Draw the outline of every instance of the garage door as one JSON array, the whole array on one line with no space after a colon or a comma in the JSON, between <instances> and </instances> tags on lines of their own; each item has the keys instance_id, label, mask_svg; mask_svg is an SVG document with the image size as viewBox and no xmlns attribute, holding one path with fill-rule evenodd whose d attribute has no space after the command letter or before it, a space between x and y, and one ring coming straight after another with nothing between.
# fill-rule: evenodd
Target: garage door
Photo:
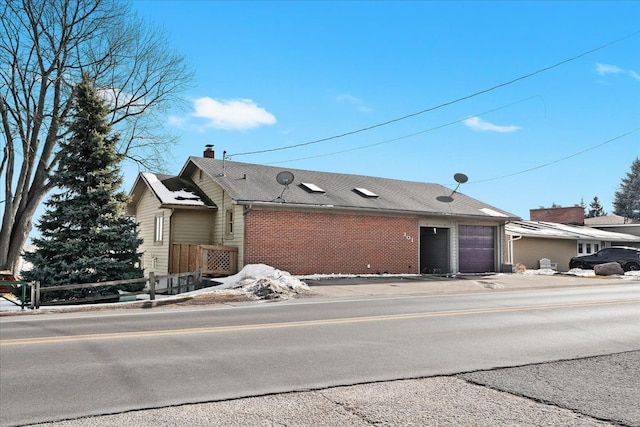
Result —
<instances>
[{"instance_id":1,"label":"garage door","mask_svg":"<svg viewBox=\"0 0 640 427\"><path fill-rule=\"evenodd\" d=\"M462 273L478 273L491 272L495 271L495 254L495 227L487 226L471 226L461 225L458 227L459 233L459 271Z\"/></svg>"}]
</instances>

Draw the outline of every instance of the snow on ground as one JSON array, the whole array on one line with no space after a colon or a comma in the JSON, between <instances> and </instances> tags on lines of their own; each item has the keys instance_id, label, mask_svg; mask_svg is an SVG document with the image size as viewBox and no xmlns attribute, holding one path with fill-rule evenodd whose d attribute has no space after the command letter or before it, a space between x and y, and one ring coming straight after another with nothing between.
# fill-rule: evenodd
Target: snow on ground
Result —
<instances>
[{"instance_id":1,"label":"snow on ground","mask_svg":"<svg viewBox=\"0 0 640 427\"><path fill-rule=\"evenodd\" d=\"M190 292L170 296L166 295L156 295L156 299L182 299L189 296L194 298L219 295L234 295L243 296L249 299L288 299L307 292L310 290L309 286L301 280L313 280L337 278L364 277L415 277L420 276L415 274L391 275L384 275L367 274L363 275L333 274L294 276L287 272L279 270L264 264L253 264L245 266L239 273L231 276L213 279L217 285ZM532 275L553 275L558 274L585 277L596 277L593 270L573 269L567 272L560 273L550 269L541 269L539 270L527 270L513 274ZM19 306L14 305L0 298L0 311L9 311L20 310ZM618 278L639 280L640 276L640 270L631 272L626 272L624 276L611 276ZM137 301L148 301L149 294L142 294L137 296ZM64 309L76 306L47 307L53 309Z\"/></svg>"},{"instance_id":2,"label":"snow on ground","mask_svg":"<svg viewBox=\"0 0 640 427\"><path fill-rule=\"evenodd\" d=\"M527 270L515 274L532 275L551 275L558 274L574 276L581 277L596 277L594 270L590 269L583 269L575 268L577 269L572 269L566 272L561 273L551 269ZM614 275L609 277L636 279L640 278L640 271L629 271L622 275Z\"/></svg>"},{"instance_id":3,"label":"snow on ground","mask_svg":"<svg viewBox=\"0 0 640 427\"><path fill-rule=\"evenodd\" d=\"M310 290L308 286L299 279L284 271L279 270L264 264L253 264L245 266L238 274L222 278L212 279L221 285L206 288L181 295L209 293L223 291L232 291L240 293L245 293L259 299L287 299Z\"/></svg>"}]
</instances>

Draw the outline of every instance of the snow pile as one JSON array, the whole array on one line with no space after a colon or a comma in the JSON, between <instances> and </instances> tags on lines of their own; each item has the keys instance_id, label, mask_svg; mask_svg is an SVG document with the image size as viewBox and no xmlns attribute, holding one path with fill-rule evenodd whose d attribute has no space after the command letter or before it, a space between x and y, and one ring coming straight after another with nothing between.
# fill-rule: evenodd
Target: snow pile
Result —
<instances>
[{"instance_id":1,"label":"snow pile","mask_svg":"<svg viewBox=\"0 0 640 427\"><path fill-rule=\"evenodd\" d=\"M595 273L594 270L576 268L572 269L571 269L564 274L571 275L582 277L595 277Z\"/></svg>"},{"instance_id":2,"label":"snow pile","mask_svg":"<svg viewBox=\"0 0 640 427\"><path fill-rule=\"evenodd\" d=\"M544 275L549 276L557 274L558 272L552 269L540 269L536 270L526 270L519 274L530 275Z\"/></svg>"},{"instance_id":3,"label":"snow pile","mask_svg":"<svg viewBox=\"0 0 640 427\"><path fill-rule=\"evenodd\" d=\"M311 289L305 283L285 272L263 264L253 264L245 266L238 274L222 278L216 278L215 281L222 284L208 289L208 291L231 290L253 295L259 299L288 299L295 295L309 291Z\"/></svg>"},{"instance_id":4,"label":"snow pile","mask_svg":"<svg viewBox=\"0 0 640 427\"><path fill-rule=\"evenodd\" d=\"M576 268L570 270L564 274L577 276L580 277L606 277L604 276L596 276L594 270ZM628 279L634 280L635 279L640 279L640 271L628 271L621 275L613 275L607 277L612 277Z\"/></svg>"}]
</instances>

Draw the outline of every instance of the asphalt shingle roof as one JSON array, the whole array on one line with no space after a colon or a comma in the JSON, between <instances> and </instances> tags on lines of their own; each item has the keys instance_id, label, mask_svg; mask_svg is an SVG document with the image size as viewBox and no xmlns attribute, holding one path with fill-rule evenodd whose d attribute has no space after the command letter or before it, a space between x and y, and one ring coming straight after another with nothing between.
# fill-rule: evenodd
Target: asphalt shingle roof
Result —
<instances>
[{"instance_id":1,"label":"asphalt shingle roof","mask_svg":"<svg viewBox=\"0 0 640 427\"><path fill-rule=\"evenodd\" d=\"M215 203L194 183L189 179L170 175L146 173L142 173L141 176L162 204L168 206L193 206L216 207Z\"/></svg>"},{"instance_id":2,"label":"asphalt shingle roof","mask_svg":"<svg viewBox=\"0 0 640 427\"><path fill-rule=\"evenodd\" d=\"M329 206L339 208L376 210L451 216L464 216L508 220L520 219L517 216L467 196L461 193L453 193L453 201L449 203L439 201L436 197L452 195L451 189L439 184L397 180L385 178L285 168L199 157L190 157L180 175L187 178L198 168L215 180L238 203L281 203L304 206ZM276 181L277 174L286 170L294 174L294 181L286 187ZM325 192L312 192L300 183L311 183L321 188ZM367 189L378 197L364 195L355 188Z\"/></svg>"}]
</instances>

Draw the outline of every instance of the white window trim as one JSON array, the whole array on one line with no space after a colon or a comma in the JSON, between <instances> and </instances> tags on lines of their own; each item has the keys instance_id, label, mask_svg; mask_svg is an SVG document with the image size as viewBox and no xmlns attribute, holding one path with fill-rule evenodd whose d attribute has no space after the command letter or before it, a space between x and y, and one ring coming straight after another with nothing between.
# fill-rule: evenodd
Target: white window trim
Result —
<instances>
[{"instance_id":1,"label":"white window trim","mask_svg":"<svg viewBox=\"0 0 640 427\"><path fill-rule=\"evenodd\" d=\"M225 235L228 239L230 237L232 238L234 234L234 213L233 209L226 209L225 214Z\"/></svg>"},{"instance_id":2,"label":"white window trim","mask_svg":"<svg viewBox=\"0 0 640 427\"><path fill-rule=\"evenodd\" d=\"M154 245L163 245L164 229L164 215L161 213L155 215L154 224Z\"/></svg>"}]
</instances>

